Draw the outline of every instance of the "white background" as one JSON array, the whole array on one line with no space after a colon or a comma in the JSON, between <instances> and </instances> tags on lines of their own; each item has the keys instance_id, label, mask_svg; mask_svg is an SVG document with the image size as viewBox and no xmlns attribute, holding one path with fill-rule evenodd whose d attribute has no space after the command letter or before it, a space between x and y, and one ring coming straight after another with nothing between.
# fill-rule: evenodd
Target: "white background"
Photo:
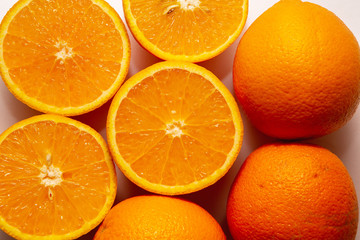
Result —
<instances>
[{"instance_id":1,"label":"white background","mask_svg":"<svg viewBox=\"0 0 360 240\"><path fill-rule=\"evenodd\" d=\"M196 203L203 207L211 213L221 225L229 239L231 239L226 224L226 218L225 213L227 197L231 183L244 160L251 152L262 144L275 141L274 139L265 136L252 127L242 112L245 130L244 135L244 140L241 151L237 160L228 173L222 179L212 186L198 192L181 197L187 199ZM354 182L359 198L360 196L360 110L358 110L351 121L341 129L327 136L306 141L306 142L315 143L327 148L336 154L343 162L346 166ZM13 97L7 89L2 81L0 81L0 133L16 122L29 117L40 113L31 109ZM329 0L325 1L321 0L312 0L310 1L327 8L341 18L354 34L360 43L360 0ZM210 70L221 79L226 86L233 92L232 81L232 65L235 51L241 35L234 44L229 47L225 52L210 60L199 64ZM141 48L128 31L131 40L132 54L131 62L128 77L160 60L156 58ZM109 103L106 103L104 106L90 113L75 118L91 126L101 133L105 137L105 124ZM129 182L118 170L118 191L116 203L128 197L148 193ZM278 1L276 0L249 0L249 12L247 22L242 34L259 15ZM0 0L0 18L2 19L5 14L17 0ZM124 17L121 0L108 0L109 4L116 10L124 21ZM85 240L92 239L95 230L79 239ZM4 234L0 229L0 239L5 240L13 239ZM360 240L360 232L355 239Z\"/></svg>"}]
</instances>

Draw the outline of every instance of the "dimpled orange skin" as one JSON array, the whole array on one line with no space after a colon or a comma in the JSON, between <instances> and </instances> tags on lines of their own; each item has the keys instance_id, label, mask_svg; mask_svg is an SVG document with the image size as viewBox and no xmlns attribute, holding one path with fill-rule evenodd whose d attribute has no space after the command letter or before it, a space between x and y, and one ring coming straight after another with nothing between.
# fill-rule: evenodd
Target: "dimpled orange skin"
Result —
<instances>
[{"instance_id":1,"label":"dimpled orange skin","mask_svg":"<svg viewBox=\"0 0 360 240\"><path fill-rule=\"evenodd\" d=\"M233 71L233 79L235 92L243 109L254 126L262 132L273 137L289 139L316 137L328 134L342 127L353 115L358 105L360 88L360 52L358 42L352 33L336 15L324 8L315 4L298 0L282 0L261 15L249 28L239 43L234 62Z\"/></svg>"},{"instance_id":2,"label":"dimpled orange skin","mask_svg":"<svg viewBox=\"0 0 360 240\"><path fill-rule=\"evenodd\" d=\"M229 195L227 209L227 219L230 231L235 240L265 240L269 239L286 240L291 239L314 240L354 240L356 234L359 214L356 194L352 180L341 160L327 149L315 145L291 144L279 144L263 145L250 154L242 166L234 182Z\"/></svg>"},{"instance_id":3,"label":"dimpled orange skin","mask_svg":"<svg viewBox=\"0 0 360 240\"><path fill-rule=\"evenodd\" d=\"M107 240L130 239L139 240L144 239L148 240L169 239L206 240L225 240L226 238L220 226L212 216L205 210L199 206L191 202L172 197L152 195L153 196L139 196L130 198L123 201L116 205L109 213L95 235L94 240Z\"/></svg>"}]
</instances>

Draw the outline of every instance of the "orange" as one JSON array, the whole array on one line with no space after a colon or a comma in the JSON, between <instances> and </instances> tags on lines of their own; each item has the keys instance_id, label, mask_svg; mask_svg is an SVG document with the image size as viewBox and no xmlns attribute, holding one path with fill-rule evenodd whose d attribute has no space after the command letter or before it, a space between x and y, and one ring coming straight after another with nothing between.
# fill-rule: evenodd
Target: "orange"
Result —
<instances>
[{"instance_id":1,"label":"orange","mask_svg":"<svg viewBox=\"0 0 360 240\"><path fill-rule=\"evenodd\" d=\"M2 21L0 28L0 73L8 89L21 101L33 108L42 112L53 113L64 115L77 115L85 113L99 107L112 97L121 85L128 71L130 58L130 45L126 30L120 18L114 10L103 0L20 0L11 8Z\"/></svg>"},{"instance_id":2,"label":"orange","mask_svg":"<svg viewBox=\"0 0 360 240\"><path fill-rule=\"evenodd\" d=\"M131 31L138 42L147 50L154 55L165 60L177 60L193 62L198 62L207 60L218 55L230 46L239 36L246 22L248 11L248 0L170 0L164 1L150 0L146 1L138 0L123 0L123 7L126 20Z\"/></svg>"},{"instance_id":3,"label":"orange","mask_svg":"<svg viewBox=\"0 0 360 240\"><path fill-rule=\"evenodd\" d=\"M104 140L99 133L86 125L74 120L60 116L44 114L21 121L12 126L0 135L0 226L2 230L17 239L27 239L32 240L51 239L55 240L76 238L88 232L100 223L113 204L116 194L116 176L114 166Z\"/></svg>"},{"instance_id":4,"label":"orange","mask_svg":"<svg viewBox=\"0 0 360 240\"><path fill-rule=\"evenodd\" d=\"M234 240L256 239L261 240L274 239L283 240L294 239L311 240L315 239L338 240L354 240L356 234L359 214L356 193L352 180L345 167L339 158L328 150L319 146L296 143L288 144L277 143L262 146L249 155L242 166L232 186L228 200L227 211L227 219L229 228Z\"/></svg>"},{"instance_id":5,"label":"orange","mask_svg":"<svg viewBox=\"0 0 360 240\"><path fill-rule=\"evenodd\" d=\"M110 107L107 122L107 137L110 149L115 161L124 174L137 185L149 191L157 193L171 195L188 193L200 190L214 183L228 171L236 159L241 147L243 132L242 120L236 103L232 95L216 76L204 68L191 63L181 62L162 62L153 65L139 72L126 81L114 98Z\"/></svg>"},{"instance_id":6,"label":"orange","mask_svg":"<svg viewBox=\"0 0 360 240\"><path fill-rule=\"evenodd\" d=\"M107 240L130 239L145 239L149 240L168 239L205 240L225 240L226 238L220 226L216 221L206 210L192 202L175 198L153 195L155 196L139 196L130 198L123 201L113 207L96 233L94 240Z\"/></svg>"},{"instance_id":7,"label":"orange","mask_svg":"<svg viewBox=\"0 0 360 240\"><path fill-rule=\"evenodd\" d=\"M360 51L356 38L340 19L331 12L322 7L315 4L298 0L281 0L261 15L249 28L239 43L233 66L235 92L244 111L254 126L262 132L273 137L288 139L316 137L328 134L342 127L353 115L359 103L360 85Z\"/></svg>"}]
</instances>

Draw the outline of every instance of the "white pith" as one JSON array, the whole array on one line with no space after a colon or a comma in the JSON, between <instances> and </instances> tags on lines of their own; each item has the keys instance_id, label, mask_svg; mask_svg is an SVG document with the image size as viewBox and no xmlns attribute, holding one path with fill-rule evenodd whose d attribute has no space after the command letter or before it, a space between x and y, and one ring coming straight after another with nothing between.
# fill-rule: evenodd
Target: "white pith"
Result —
<instances>
[{"instance_id":1,"label":"white pith","mask_svg":"<svg viewBox=\"0 0 360 240\"><path fill-rule=\"evenodd\" d=\"M42 182L40 183L46 187L54 187L61 184L62 180L62 172L59 168L55 167L54 166L52 163L52 159L51 154L47 154L46 157L46 164L43 165L40 169L40 173L38 176ZM52 195L52 193L50 189L49 190L49 197L53 196Z\"/></svg>"},{"instance_id":2,"label":"white pith","mask_svg":"<svg viewBox=\"0 0 360 240\"><path fill-rule=\"evenodd\" d=\"M61 61L61 63L65 63L63 62L68 58L72 58L74 54L71 47L68 46L67 43L66 43L62 41L58 41L60 42L56 43L55 47L59 49L59 53L58 51L55 55L57 58L57 59Z\"/></svg>"},{"instance_id":3,"label":"white pith","mask_svg":"<svg viewBox=\"0 0 360 240\"><path fill-rule=\"evenodd\" d=\"M171 135L175 138L176 137L180 137L183 133L181 127L185 125L184 124L183 121L174 121L174 122L167 124L166 133L167 134Z\"/></svg>"},{"instance_id":4,"label":"white pith","mask_svg":"<svg viewBox=\"0 0 360 240\"><path fill-rule=\"evenodd\" d=\"M180 4L180 8L186 10L194 10L194 9L199 7L201 2L199 1L201 0L178 0L176 1Z\"/></svg>"}]
</instances>

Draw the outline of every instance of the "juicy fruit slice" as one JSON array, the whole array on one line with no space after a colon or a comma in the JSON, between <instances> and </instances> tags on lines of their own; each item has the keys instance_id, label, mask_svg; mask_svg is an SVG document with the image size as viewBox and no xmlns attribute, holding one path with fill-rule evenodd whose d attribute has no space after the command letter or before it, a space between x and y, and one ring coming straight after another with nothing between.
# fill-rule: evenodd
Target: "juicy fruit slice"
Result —
<instances>
[{"instance_id":1,"label":"juicy fruit slice","mask_svg":"<svg viewBox=\"0 0 360 240\"><path fill-rule=\"evenodd\" d=\"M246 21L248 10L248 0L222 0L218 1L208 0L175 0L163 1L151 0L147 1L139 0L123 0L123 6L126 20L130 29L134 36L143 47L153 54L160 58L167 60L178 60L196 62L207 60L219 54L232 44L240 34Z\"/></svg>"},{"instance_id":2,"label":"juicy fruit slice","mask_svg":"<svg viewBox=\"0 0 360 240\"><path fill-rule=\"evenodd\" d=\"M27 119L15 124L3 133L0 138L0 227L8 234L19 239L74 239L88 232L100 223L113 204L116 194L116 176L115 169L105 142L97 132L86 125L65 117L46 114Z\"/></svg>"},{"instance_id":3,"label":"juicy fruit slice","mask_svg":"<svg viewBox=\"0 0 360 240\"><path fill-rule=\"evenodd\" d=\"M12 7L1 23L0 36L0 68L2 78L9 89L18 99L33 108L43 112L57 113L63 115L77 115L88 112L100 106L113 96L122 83L128 71L130 56L130 44L126 30L119 16L104 0L21 0Z\"/></svg>"},{"instance_id":4,"label":"juicy fruit slice","mask_svg":"<svg viewBox=\"0 0 360 240\"><path fill-rule=\"evenodd\" d=\"M241 147L243 132L242 120L236 103L233 97L223 84L209 71L195 64L182 62L162 62L153 65L135 75L124 84L114 98L109 111L107 126L107 136L111 152L118 166L129 179L141 187L152 192L171 195L189 193L202 189L214 183L226 173L236 159Z\"/></svg>"}]
</instances>

